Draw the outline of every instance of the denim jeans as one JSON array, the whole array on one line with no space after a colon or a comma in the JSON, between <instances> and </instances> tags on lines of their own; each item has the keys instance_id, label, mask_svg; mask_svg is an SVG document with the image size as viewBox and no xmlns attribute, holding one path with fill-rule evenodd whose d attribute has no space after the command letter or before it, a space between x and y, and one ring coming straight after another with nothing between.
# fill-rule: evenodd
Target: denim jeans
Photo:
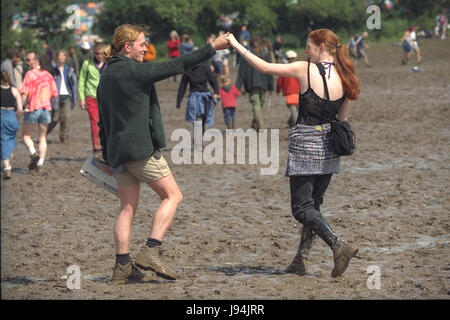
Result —
<instances>
[{"instance_id":1,"label":"denim jeans","mask_svg":"<svg viewBox=\"0 0 450 320\"><path fill-rule=\"evenodd\" d=\"M229 108L223 108L224 119L227 129L234 129L235 117L235 110L236 108L231 107Z\"/></svg>"}]
</instances>

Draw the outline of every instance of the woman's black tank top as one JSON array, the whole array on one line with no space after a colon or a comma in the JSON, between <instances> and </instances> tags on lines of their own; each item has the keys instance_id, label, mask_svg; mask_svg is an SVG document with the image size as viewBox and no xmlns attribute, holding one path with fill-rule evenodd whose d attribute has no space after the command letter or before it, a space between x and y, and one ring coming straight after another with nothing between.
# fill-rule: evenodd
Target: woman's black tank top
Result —
<instances>
[{"instance_id":1,"label":"woman's black tank top","mask_svg":"<svg viewBox=\"0 0 450 320\"><path fill-rule=\"evenodd\" d=\"M329 123L336 118L336 116L341 106L345 99L345 95L340 99L331 101L329 98L329 94L325 77L325 71L323 66L320 62L316 64L319 70L323 80L324 88L326 99L319 97L310 86L310 61L308 61L307 75L308 77L308 88L304 93L299 95L299 115L297 120L297 124L312 125L320 125L325 123Z\"/></svg>"},{"instance_id":2,"label":"woman's black tank top","mask_svg":"<svg viewBox=\"0 0 450 320\"><path fill-rule=\"evenodd\" d=\"M17 108L16 100L12 92L12 87L6 88L8 89L1 88L1 107L6 107L10 108L13 107L16 112Z\"/></svg>"}]
</instances>

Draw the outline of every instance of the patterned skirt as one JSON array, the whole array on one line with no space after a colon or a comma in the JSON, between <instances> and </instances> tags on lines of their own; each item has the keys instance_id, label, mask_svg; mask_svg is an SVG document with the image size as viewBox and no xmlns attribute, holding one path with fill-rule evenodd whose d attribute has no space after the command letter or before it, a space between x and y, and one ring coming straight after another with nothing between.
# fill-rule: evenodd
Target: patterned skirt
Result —
<instances>
[{"instance_id":1,"label":"patterned skirt","mask_svg":"<svg viewBox=\"0 0 450 320\"><path fill-rule=\"evenodd\" d=\"M289 150L286 173L286 176L301 175L321 175L338 173L340 168L340 157L335 154L333 148L333 139L331 135L331 128L330 124L326 124L315 126L311 126L298 124L289 131Z\"/></svg>"}]
</instances>

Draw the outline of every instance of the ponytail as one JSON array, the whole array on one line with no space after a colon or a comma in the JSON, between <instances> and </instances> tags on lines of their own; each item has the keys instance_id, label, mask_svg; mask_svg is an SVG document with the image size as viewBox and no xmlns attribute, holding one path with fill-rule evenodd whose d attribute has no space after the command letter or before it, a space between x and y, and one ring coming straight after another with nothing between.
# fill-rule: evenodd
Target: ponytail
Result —
<instances>
[{"instance_id":1,"label":"ponytail","mask_svg":"<svg viewBox=\"0 0 450 320\"><path fill-rule=\"evenodd\" d=\"M108 45L104 48L103 57L105 62L107 62L114 56L118 54L119 53L114 51L116 50L113 50L112 45Z\"/></svg>"},{"instance_id":2,"label":"ponytail","mask_svg":"<svg viewBox=\"0 0 450 320\"><path fill-rule=\"evenodd\" d=\"M355 69L349 58L349 53L346 47L339 44L336 51L336 69L340 77L342 82L343 88L346 98L353 100L358 100L360 93L360 84L359 80L355 74Z\"/></svg>"}]
</instances>

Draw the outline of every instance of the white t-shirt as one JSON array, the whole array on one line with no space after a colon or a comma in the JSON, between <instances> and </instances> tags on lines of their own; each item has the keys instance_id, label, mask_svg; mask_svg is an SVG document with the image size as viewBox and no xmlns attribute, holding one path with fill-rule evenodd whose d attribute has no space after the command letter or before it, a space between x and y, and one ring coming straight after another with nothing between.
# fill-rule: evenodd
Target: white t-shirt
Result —
<instances>
[{"instance_id":1,"label":"white t-shirt","mask_svg":"<svg viewBox=\"0 0 450 320\"><path fill-rule=\"evenodd\" d=\"M64 72L64 68L63 66L61 71L61 67L58 67L58 69L60 73L62 78L61 81L61 85L59 94L62 95L69 95L69 91L68 90L65 81Z\"/></svg>"}]
</instances>

